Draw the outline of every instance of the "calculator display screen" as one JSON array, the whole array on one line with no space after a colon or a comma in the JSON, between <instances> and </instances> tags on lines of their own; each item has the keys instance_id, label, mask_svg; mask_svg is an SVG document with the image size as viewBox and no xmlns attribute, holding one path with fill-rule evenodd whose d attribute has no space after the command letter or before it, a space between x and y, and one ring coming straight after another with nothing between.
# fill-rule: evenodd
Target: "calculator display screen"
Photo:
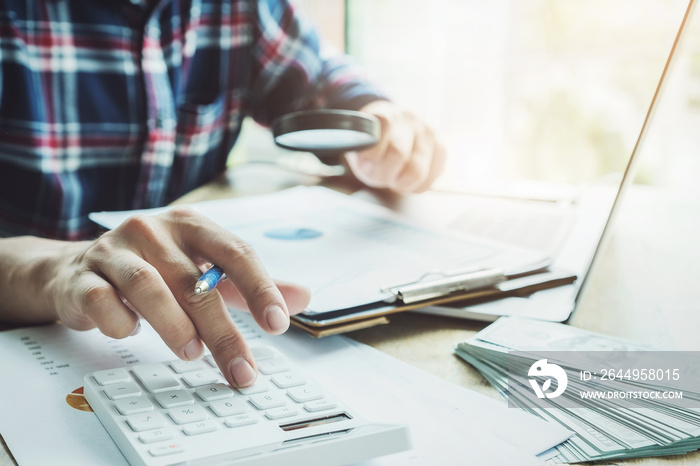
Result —
<instances>
[{"instance_id":1,"label":"calculator display screen","mask_svg":"<svg viewBox=\"0 0 700 466\"><path fill-rule=\"evenodd\" d=\"M352 419L351 417L344 413L335 415L322 417L284 425L281 425L280 428L285 431L291 431L311 427L339 422Z\"/></svg>"}]
</instances>

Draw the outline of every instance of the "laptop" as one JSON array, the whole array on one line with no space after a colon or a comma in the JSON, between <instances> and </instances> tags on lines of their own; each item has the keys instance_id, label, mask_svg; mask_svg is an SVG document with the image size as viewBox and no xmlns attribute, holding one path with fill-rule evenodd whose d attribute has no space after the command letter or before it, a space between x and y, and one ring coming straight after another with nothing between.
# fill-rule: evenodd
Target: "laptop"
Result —
<instances>
[{"instance_id":1,"label":"laptop","mask_svg":"<svg viewBox=\"0 0 700 466\"><path fill-rule=\"evenodd\" d=\"M668 56L621 180L617 183L596 184L580 189L528 189L505 191L493 190L489 193L468 193L437 189L419 196L390 199L391 208L405 215L424 221L428 218L436 226L543 252L554 258L550 267L541 273L508 281L511 287L528 290L540 283L555 283L563 277L576 276L575 282L557 286L546 286L542 290L529 293L514 293L499 299L456 302L413 310L417 312L484 321L493 321L502 316L517 316L557 322L567 321L576 307L596 259L610 234L611 226L624 193L633 181L635 168L668 79L669 73L678 57L678 49L687 28L694 6L694 0L690 0ZM359 196L387 205L386 199L380 199L368 192L361 192Z\"/></svg>"}]
</instances>

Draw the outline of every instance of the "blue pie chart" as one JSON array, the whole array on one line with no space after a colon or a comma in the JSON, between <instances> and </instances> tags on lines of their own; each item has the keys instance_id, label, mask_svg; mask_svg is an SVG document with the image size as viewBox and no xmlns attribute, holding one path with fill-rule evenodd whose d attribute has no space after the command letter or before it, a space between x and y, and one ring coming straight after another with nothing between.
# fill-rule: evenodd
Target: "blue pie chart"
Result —
<instances>
[{"instance_id":1,"label":"blue pie chart","mask_svg":"<svg viewBox=\"0 0 700 466\"><path fill-rule=\"evenodd\" d=\"M321 236L322 232L314 229L306 228L294 228L287 227L283 228L278 228L264 232L264 236L274 239L285 240L290 240L294 241L299 240L307 240L316 238Z\"/></svg>"}]
</instances>

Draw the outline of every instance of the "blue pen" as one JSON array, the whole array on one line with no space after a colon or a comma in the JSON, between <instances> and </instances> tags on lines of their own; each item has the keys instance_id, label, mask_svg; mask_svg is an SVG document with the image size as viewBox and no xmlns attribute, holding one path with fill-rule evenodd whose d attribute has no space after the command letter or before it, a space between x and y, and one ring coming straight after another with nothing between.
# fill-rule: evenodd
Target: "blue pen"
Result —
<instances>
[{"instance_id":1,"label":"blue pen","mask_svg":"<svg viewBox=\"0 0 700 466\"><path fill-rule=\"evenodd\" d=\"M197 295L205 294L213 290L218 284L222 280L226 278L226 275L222 269L216 265L212 265L200 278L196 283L194 291Z\"/></svg>"}]
</instances>

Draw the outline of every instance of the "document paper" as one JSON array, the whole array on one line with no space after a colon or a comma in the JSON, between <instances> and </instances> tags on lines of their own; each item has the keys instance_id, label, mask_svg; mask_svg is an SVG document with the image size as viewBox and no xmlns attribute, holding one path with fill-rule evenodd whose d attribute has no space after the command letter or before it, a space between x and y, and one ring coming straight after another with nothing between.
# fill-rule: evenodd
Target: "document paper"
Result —
<instances>
[{"instance_id":1,"label":"document paper","mask_svg":"<svg viewBox=\"0 0 700 466\"><path fill-rule=\"evenodd\" d=\"M371 420L409 425L414 446L413 450L368 462L373 465L450 464L457 458L467 458L474 464L540 464L533 456L569 438L569 432L556 425L542 421L487 397L446 382L369 347L340 336L318 340L293 329L279 337L260 333L250 315L236 311L233 318L251 346L259 344L274 346L304 367L306 371L329 390ZM79 332L55 325L0 332L0 352L3 356L0 392L0 432L19 464L51 464L55 466L82 464L108 464L118 466L128 464L95 415L89 411L82 394L83 375L92 371L135 364L176 359L172 353L145 321L138 335L122 340L112 340L95 330Z\"/></svg>"}]
</instances>

